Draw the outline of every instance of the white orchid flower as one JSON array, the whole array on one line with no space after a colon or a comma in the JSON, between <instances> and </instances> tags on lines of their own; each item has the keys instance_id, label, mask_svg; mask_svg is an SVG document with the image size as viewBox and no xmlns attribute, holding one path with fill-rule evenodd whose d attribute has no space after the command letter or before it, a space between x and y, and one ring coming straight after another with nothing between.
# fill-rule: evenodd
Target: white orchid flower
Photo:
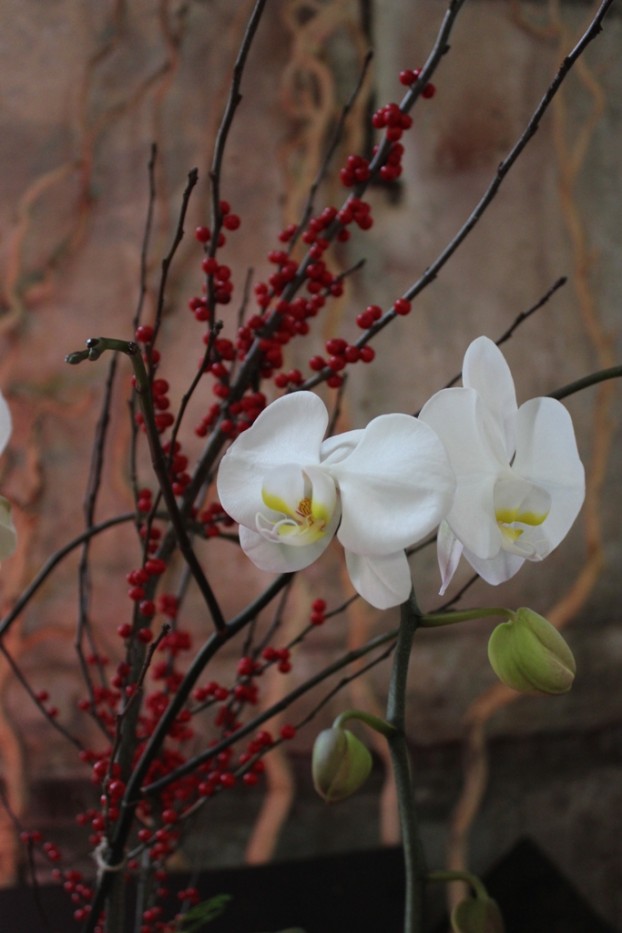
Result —
<instances>
[{"instance_id":1,"label":"white orchid flower","mask_svg":"<svg viewBox=\"0 0 622 933\"><path fill-rule=\"evenodd\" d=\"M15 551L16 543L16 534L11 515L11 505L8 500L0 495L0 560L8 557ZM10 437L12 429L12 422L9 408L2 394L0 392L0 454L3 452Z\"/></svg>"},{"instance_id":2,"label":"white orchid flower","mask_svg":"<svg viewBox=\"0 0 622 933\"><path fill-rule=\"evenodd\" d=\"M578 454L572 422L562 403L547 397L534 398L518 407L511 372L500 350L489 338L481 337L472 342L465 355L462 375L464 387L441 390L426 403L418 417L436 431L444 445L457 478L457 489L452 508L438 530L438 556L442 579L441 595L447 589L462 555L487 583L500 584L513 576L526 560L540 561L553 551L569 531L583 503L585 492L584 470Z\"/></svg>"},{"instance_id":3,"label":"white orchid flower","mask_svg":"<svg viewBox=\"0 0 622 933\"><path fill-rule=\"evenodd\" d=\"M324 552L335 534L344 547L349 575L357 592L380 610L405 602L411 591L411 579L405 549L434 530L449 508L456 483L444 449L432 429L407 414L390 414L374 418L366 428L323 440L328 423L327 408L316 394L303 391L280 397L264 410L250 429L239 435L221 461L218 477L218 494L225 511L240 524L240 542L244 551L259 569L276 573L296 571L308 566Z\"/></svg>"}]
</instances>

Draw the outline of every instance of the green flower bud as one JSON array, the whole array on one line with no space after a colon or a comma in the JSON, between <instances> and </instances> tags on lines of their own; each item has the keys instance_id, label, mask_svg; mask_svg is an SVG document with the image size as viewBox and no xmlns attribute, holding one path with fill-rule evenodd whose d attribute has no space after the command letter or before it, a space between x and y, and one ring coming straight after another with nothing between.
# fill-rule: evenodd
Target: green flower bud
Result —
<instances>
[{"instance_id":1,"label":"green flower bud","mask_svg":"<svg viewBox=\"0 0 622 933\"><path fill-rule=\"evenodd\" d=\"M469 898L460 902L452 912L451 923L453 933L504 933L504 925L501 913L495 901L487 897Z\"/></svg>"},{"instance_id":2,"label":"green flower bud","mask_svg":"<svg viewBox=\"0 0 622 933\"><path fill-rule=\"evenodd\" d=\"M572 652L558 630L542 616L527 608L522 608L514 612L510 620L497 626L490 637L488 645L488 656L494 671L502 682L520 692L539 692L549 694L560 694L568 692L572 685L576 671L576 664Z\"/></svg>"},{"instance_id":3,"label":"green flower bud","mask_svg":"<svg viewBox=\"0 0 622 933\"><path fill-rule=\"evenodd\" d=\"M372 758L368 749L351 731L342 728L335 727L322 731L315 740L312 756L312 773L315 789L325 801L332 803L349 797L365 782L371 770Z\"/></svg>"}]
</instances>

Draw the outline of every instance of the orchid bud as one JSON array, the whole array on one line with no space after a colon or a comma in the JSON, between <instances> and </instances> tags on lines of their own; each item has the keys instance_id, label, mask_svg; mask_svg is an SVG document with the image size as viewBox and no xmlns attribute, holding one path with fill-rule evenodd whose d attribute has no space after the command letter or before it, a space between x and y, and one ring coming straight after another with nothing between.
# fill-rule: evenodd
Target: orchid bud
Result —
<instances>
[{"instance_id":1,"label":"orchid bud","mask_svg":"<svg viewBox=\"0 0 622 933\"><path fill-rule=\"evenodd\" d=\"M460 902L452 912L451 923L453 933L504 933L504 925L501 913L495 901L487 897L478 897L476 898L468 898Z\"/></svg>"},{"instance_id":2,"label":"orchid bud","mask_svg":"<svg viewBox=\"0 0 622 933\"><path fill-rule=\"evenodd\" d=\"M312 756L312 773L315 789L324 800L330 803L336 802L351 796L367 779L372 767L372 757L366 746L349 730L335 727L322 731L315 740Z\"/></svg>"},{"instance_id":3,"label":"orchid bud","mask_svg":"<svg viewBox=\"0 0 622 933\"><path fill-rule=\"evenodd\" d=\"M572 652L558 630L542 616L527 608L522 608L514 612L510 620L497 626L490 637L488 645L488 656L494 671L502 682L519 692L539 692L549 694L561 694L570 691L576 671L576 664Z\"/></svg>"}]
</instances>

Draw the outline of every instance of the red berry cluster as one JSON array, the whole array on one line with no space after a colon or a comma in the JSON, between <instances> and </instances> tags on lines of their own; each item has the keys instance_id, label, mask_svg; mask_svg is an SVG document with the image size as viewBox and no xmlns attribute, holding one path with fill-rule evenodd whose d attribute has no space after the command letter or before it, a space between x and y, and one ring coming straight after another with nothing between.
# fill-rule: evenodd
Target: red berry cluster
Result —
<instances>
[{"instance_id":1,"label":"red berry cluster","mask_svg":"<svg viewBox=\"0 0 622 933\"><path fill-rule=\"evenodd\" d=\"M400 83L406 86L410 86L416 83L419 79L421 70L417 68L418 69L407 69L400 71L399 76ZM420 96L426 99L430 99L436 94L436 86L430 82L425 84Z\"/></svg>"},{"instance_id":2,"label":"red berry cluster","mask_svg":"<svg viewBox=\"0 0 622 933\"><path fill-rule=\"evenodd\" d=\"M323 625L326 620L326 603L324 599L319 598L314 600L311 606L310 625L317 626Z\"/></svg>"},{"instance_id":3,"label":"red berry cluster","mask_svg":"<svg viewBox=\"0 0 622 933\"><path fill-rule=\"evenodd\" d=\"M412 125L412 119L410 115L401 110L399 104L392 102L386 104L374 113L372 120L373 128L386 130L386 138L392 142L396 142L400 140L405 130L409 129Z\"/></svg>"},{"instance_id":4,"label":"red berry cluster","mask_svg":"<svg viewBox=\"0 0 622 933\"><path fill-rule=\"evenodd\" d=\"M349 365L361 361L365 363L371 362L375 356L375 352L371 346L364 345L360 347L349 343L342 338L331 338L325 342L327 357L316 355L309 360L310 369L315 372L320 372L327 368L332 371L326 381L330 387L339 387L343 382L343 375L337 375Z\"/></svg>"}]
</instances>

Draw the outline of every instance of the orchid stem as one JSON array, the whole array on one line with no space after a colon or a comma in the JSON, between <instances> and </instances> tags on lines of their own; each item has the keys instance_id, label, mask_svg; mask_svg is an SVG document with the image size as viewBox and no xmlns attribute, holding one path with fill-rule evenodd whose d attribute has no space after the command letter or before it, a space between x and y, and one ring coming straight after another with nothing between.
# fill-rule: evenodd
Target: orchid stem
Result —
<instances>
[{"instance_id":1,"label":"orchid stem","mask_svg":"<svg viewBox=\"0 0 622 933\"><path fill-rule=\"evenodd\" d=\"M420 837L408 748L405 731L405 712L408 669L413 637L422 617L413 593L407 602L402 605L399 634L396 646L387 702L387 720L395 729L394 733L388 736L388 744L396 783L405 867L405 900L404 933L424 933L424 889L427 871L424 853Z\"/></svg>"},{"instance_id":2,"label":"orchid stem","mask_svg":"<svg viewBox=\"0 0 622 933\"><path fill-rule=\"evenodd\" d=\"M422 627L438 627L488 617L502 617L508 619L512 618L514 614L512 610L500 607L494 607L492 608L477 608L466 610L448 612L432 613L428 613L420 617L419 624Z\"/></svg>"},{"instance_id":3,"label":"orchid stem","mask_svg":"<svg viewBox=\"0 0 622 933\"><path fill-rule=\"evenodd\" d=\"M388 738L394 735L397 731L395 726L385 720L363 711L354 709L344 711L337 716L333 723L333 728L343 728L348 720L356 720L360 721L378 733Z\"/></svg>"}]
</instances>

